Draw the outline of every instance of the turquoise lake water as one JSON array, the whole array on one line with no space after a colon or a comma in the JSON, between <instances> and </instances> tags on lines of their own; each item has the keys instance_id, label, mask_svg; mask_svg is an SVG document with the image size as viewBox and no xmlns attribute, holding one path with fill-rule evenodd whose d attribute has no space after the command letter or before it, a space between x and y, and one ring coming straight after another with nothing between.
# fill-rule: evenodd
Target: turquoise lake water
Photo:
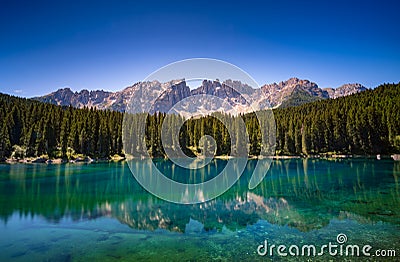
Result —
<instances>
[{"instance_id":1,"label":"turquoise lake water","mask_svg":"<svg viewBox=\"0 0 400 262\"><path fill-rule=\"evenodd\" d=\"M204 203L186 205L170 203L151 195L136 182L126 162L112 163L47 165L43 164L0 164L0 261L114 261L118 260L137 261L265 261L272 260L319 261L334 260L369 261L382 260L378 257L332 256L326 252L321 256L294 256L282 257L277 254L260 256L256 250L266 239L270 245L314 245L318 248L330 242L338 244L337 234L346 234L347 244L372 246L371 255L377 250L395 250L397 256L383 259L395 261L400 259L400 162L391 160L359 159L345 159L333 161L314 159L290 159L286 160L274 160L264 180L253 190L248 190L248 183L257 160L249 160L244 173L233 187L216 199ZM210 179L225 166L226 160L213 160L208 168L198 172L190 172L177 168L169 161L159 160L156 164L159 169L169 170L171 177L180 182L188 181L197 182Z\"/></svg>"}]
</instances>

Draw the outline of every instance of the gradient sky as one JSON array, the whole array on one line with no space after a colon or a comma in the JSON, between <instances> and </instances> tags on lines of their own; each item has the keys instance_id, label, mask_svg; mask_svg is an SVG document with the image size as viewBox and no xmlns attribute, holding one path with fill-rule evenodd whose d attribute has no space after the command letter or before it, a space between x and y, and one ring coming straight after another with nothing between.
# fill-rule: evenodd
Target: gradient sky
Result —
<instances>
[{"instance_id":1,"label":"gradient sky","mask_svg":"<svg viewBox=\"0 0 400 262\"><path fill-rule=\"evenodd\" d=\"M358 82L369 87L375 87L383 82L400 82L400 23L398 18L400 7L398 1L242 1L120 1L40 1L0 1L0 92L29 97L46 94L62 87L68 87L76 91L83 89L99 89L116 91L141 80L160 67L178 60L196 57L216 58L229 62L245 70L260 84L276 82L295 76L316 82L321 87L336 87L346 83Z\"/></svg>"}]
</instances>

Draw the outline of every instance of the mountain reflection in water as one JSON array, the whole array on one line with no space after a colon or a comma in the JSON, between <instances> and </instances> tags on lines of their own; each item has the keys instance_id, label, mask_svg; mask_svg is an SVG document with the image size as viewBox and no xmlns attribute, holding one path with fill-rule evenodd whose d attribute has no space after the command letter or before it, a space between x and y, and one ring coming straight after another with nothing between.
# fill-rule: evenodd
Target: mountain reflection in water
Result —
<instances>
[{"instance_id":1,"label":"mountain reflection in water","mask_svg":"<svg viewBox=\"0 0 400 262\"><path fill-rule=\"evenodd\" d=\"M265 220L272 224L285 225L304 231L309 231L327 226L332 219L340 219L351 218L363 224L372 224L380 221L400 225L400 192L399 187L400 163L389 160L355 159L331 161L315 159L289 159L287 160L273 160L271 167L261 184L253 190L248 190L248 183L257 160L249 160L243 174L233 187L217 198L204 203L187 205L170 203L153 196L142 188L136 181L125 162L115 163L47 165L38 164L26 165L20 164L0 166L0 218L5 223L16 211L22 216L42 216L50 223L57 223L63 218L67 217L73 220L92 219L105 216L114 218L134 229L145 230L165 229L170 231L185 232L195 221L201 223L204 231L237 230L256 223L260 220ZM213 160L210 165L198 170L185 170L166 160L157 160L155 165L173 179L181 182L196 183L210 179L226 165L226 160ZM149 160L136 160L139 164Z\"/></svg>"}]
</instances>

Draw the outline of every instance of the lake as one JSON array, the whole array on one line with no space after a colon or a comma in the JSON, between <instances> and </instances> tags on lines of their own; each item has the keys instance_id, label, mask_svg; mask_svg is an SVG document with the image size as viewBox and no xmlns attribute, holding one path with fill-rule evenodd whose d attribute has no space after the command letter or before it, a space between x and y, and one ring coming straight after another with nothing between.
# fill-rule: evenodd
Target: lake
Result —
<instances>
[{"instance_id":1,"label":"lake","mask_svg":"<svg viewBox=\"0 0 400 262\"><path fill-rule=\"evenodd\" d=\"M257 160L249 160L242 176L228 191L213 200L198 204L175 204L157 198L142 188L134 178L126 162L111 163L50 165L42 164L0 164L0 261L113 261L117 260L138 261L230 261L306 260L321 261L332 259L368 260L367 256L355 257L332 256L326 252L319 256L282 256L276 253L259 256L257 249L267 241L269 245L283 245L288 246L316 245L317 251L325 244L331 243L347 245L371 246L370 255L376 255L375 251L396 250L397 258L400 254L400 162L387 159L340 159L336 160L308 159L274 160L265 178L255 189L249 190L248 183ZM208 168L199 173L186 173L167 160L157 160L157 168L171 171L174 179L181 182L187 179L193 182L209 179L226 164L226 160L213 160ZM339 234L347 238L339 243ZM390 256L387 260L396 260Z\"/></svg>"}]
</instances>

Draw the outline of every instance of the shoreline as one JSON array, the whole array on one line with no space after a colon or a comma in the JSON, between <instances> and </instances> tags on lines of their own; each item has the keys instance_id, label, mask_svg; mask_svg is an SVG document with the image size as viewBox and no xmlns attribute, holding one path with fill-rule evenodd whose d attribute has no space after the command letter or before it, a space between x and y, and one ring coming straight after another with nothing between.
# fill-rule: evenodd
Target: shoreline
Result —
<instances>
[{"instance_id":1,"label":"shoreline","mask_svg":"<svg viewBox=\"0 0 400 262\"><path fill-rule=\"evenodd\" d=\"M16 159L14 158L0 159L0 164L54 164L77 163L98 163L117 162L135 159L149 159L147 158L137 158L126 156L115 156L107 158L95 158L93 159L87 156L85 157L81 157L71 160L59 158L53 158L55 159L39 157L35 158L24 158ZM267 158L275 160L296 159L321 159L333 161L344 159L360 159L362 158L382 160L385 159L390 159L396 161L400 161L400 154L382 155L379 154L375 155L362 155L340 154L320 154L318 155L286 155L264 156L249 156L248 158L249 160L262 159L267 159ZM227 160L235 158L234 156L227 156L224 155L220 156L214 156L215 159L223 160ZM167 159L165 158L150 158L153 159Z\"/></svg>"}]
</instances>

